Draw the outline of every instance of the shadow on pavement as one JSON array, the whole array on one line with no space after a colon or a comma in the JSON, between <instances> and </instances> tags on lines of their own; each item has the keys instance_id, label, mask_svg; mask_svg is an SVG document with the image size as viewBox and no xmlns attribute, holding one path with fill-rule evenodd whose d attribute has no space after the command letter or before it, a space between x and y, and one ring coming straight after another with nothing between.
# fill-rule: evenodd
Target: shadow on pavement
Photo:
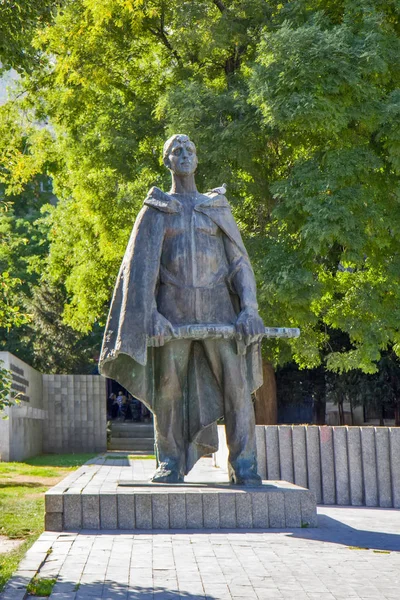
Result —
<instances>
[{"instance_id":1,"label":"shadow on pavement","mask_svg":"<svg viewBox=\"0 0 400 600\"><path fill-rule=\"evenodd\" d=\"M178 533L182 535L219 535L224 536L233 534L238 537L251 535L252 542L256 536L268 534L283 534L289 537L332 543L361 548L386 551L400 551L400 534L373 531L357 529L329 516L319 514L318 519L318 528L257 529L213 529L159 530L82 530L77 533L85 535L110 535L114 536L132 534L138 537L142 535L148 536L167 535L173 535Z\"/></svg>"},{"instance_id":2,"label":"shadow on pavement","mask_svg":"<svg viewBox=\"0 0 400 600\"><path fill-rule=\"evenodd\" d=\"M106 580L104 583L100 581L91 583L82 583L78 585L72 582L66 581L57 583L53 590L49 600L55 600L59 598L63 600L166 600L174 600L180 598L184 598L188 600L205 600L206 593L192 593L184 590L180 590L156 586L152 587L136 585L130 586ZM214 596L207 593L207 600L217 600Z\"/></svg>"},{"instance_id":3,"label":"shadow on pavement","mask_svg":"<svg viewBox=\"0 0 400 600\"><path fill-rule=\"evenodd\" d=\"M400 534L380 532L356 529L338 520L323 514L318 514L318 528L310 529L300 529L290 530L290 536L298 538L340 544L355 547L386 551L400 551Z\"/></svg>"}]
</instances>

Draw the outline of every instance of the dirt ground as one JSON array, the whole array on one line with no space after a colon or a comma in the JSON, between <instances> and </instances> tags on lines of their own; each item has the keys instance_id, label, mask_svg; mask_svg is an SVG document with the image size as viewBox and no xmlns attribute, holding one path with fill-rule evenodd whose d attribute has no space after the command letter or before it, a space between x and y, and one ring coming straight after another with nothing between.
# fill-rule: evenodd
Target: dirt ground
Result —
<instances>
[{"instance_id":1,"label":"dirt ground","mask_svg":"<svg viewBox=\"0 0 400 600\"><path fill-rule=\"evenodd\" d=\"M68 472L67 470L58 476L54 477L47 477L28 475L13 475L9 477L5 476L0 476L0 482L15 482L19 484L26 484L28 485L34 483L42 485L47 487L51 487L55 485L65 477Z\"/></svg>"},{"instance_id":2,"label":"dirt ground","mask_svg":"<svg viewBox=\"0 0 400 600\"><path fill-rule=\"evenodd\" d=\"M0 554L4 554L8 552L12 551L19 547L24 541L24 539L10 539L5 536L0 535Z\"/></svg>"}]
</instances>

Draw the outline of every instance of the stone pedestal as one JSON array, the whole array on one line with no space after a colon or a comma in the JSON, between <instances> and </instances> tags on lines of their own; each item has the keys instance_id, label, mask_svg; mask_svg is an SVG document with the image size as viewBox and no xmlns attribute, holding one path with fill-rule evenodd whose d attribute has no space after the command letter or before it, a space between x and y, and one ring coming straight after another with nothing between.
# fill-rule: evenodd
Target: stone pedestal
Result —
<instances>
[{"instance_id":1,"label":"stone pedestal","mask_svg":"<svg viewBox=\"0 0 400 600\"><path fill-rule=\"evenodd\" d=\"M46 529L51 531L74 530L118 530L219 529L251 529L317 527L316 502L314 494L307 489L285 481L263 481L263 485L258 487L243 487L226 483L228 477L225 471L209 466L210 459L202 459L187 478L188 482L173 485L150 483L148 479L155 467L155 461L132 460L127 457L120 460L109 460L110 457L103 457L83 466L46 493Z\"/></svg>"},{"instance_id":2,"label":"stone pedestal","mask_svg":"<svg viewBox=\"0 0 400 600\"><path fill-rule=\"evenodd\" d=\"M264 481L261 487L247 488L226 484L184 484L178 485L140 484L136 481L130 485L125 482L114 492L99 492L95 494L71 488L62 494L53 494L51 490L46 494L46 529L56 531L62 530L97 529L149 530L159 529L254 529L308 527L317 527L315 496L308 490L284 481Z\"/></svg>"}]
</instances>

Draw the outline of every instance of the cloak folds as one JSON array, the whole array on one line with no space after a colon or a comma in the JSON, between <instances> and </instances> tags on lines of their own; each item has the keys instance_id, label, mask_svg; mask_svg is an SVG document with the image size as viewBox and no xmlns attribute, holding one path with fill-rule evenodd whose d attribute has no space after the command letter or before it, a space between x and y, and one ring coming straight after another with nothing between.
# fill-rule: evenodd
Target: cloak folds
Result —
<instances>
[{"instance_id":1,"label":"cloak folds","mask_svg":"<svg viewBox=\"0 0 400 600\"><path fill-rule=\"evenodd\" d=\"M147 345L149 325L153 310L157 307L155 293L159 277L160 265L167 215L180 212L183 206L177 199L164 193L157 188L152 188L135 222L116 282L105 332L99 364L101 374L117 381L133 395L141 401L157 416L157 411L162 409L155 400L155 376L160 355L159 349ZM222 393L198 345L194 344L194 350L188 372L188 379L185 397L188 426L185 432L186 456L186 474L201 456L216 451L218 447L216 421L223 416L223 400ZM237 248L241 257L241 268L249 270L253 278L249 259L225 196L203 195L204 199L193 209L206 215L218 226ZM252 344L246 348L247 377L250 390L255 391L262 383L262 372L260 344Z\"/></svg>"}]
</instances>

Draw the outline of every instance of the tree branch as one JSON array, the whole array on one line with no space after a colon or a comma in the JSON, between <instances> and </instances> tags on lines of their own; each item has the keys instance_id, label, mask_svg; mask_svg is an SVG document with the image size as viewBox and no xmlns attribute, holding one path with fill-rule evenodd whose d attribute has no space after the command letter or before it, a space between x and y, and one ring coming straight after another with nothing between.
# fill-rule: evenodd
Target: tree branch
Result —
<instances>
[{"instance_id":1,"label":"tree branch","mask_svg":"<svg viewBox=\"0 0 400 600\"><path fill-rule=\"evenodd\" d=\"M175 49L174 49L169 40L165 31L165 30L160 27L156 29L150 28L149 29L150 32L157 37L172 54L179 63L182 64L182 59Z\"/></svg>"},{"instance_id":2,"label":"tree branch","mask_svg":"<svg viewBox=\"0 0 400 600\"><path fill-rule=\"evenodd\" d=\"M220 11L222 13L226 10L226 6L224 4L221 0L213 0L213 2L217 7Z\"/></svg>"}]
</instances>

